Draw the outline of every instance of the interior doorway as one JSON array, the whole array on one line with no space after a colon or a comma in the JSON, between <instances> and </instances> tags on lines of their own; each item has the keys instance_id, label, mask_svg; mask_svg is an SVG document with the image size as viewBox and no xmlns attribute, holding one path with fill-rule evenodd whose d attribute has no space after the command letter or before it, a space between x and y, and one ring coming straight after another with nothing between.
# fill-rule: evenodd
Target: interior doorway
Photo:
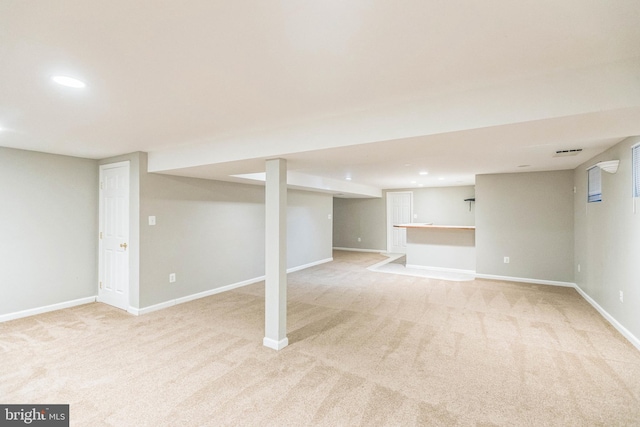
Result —
<instances>
[{"instance_id":1,"label":"interior doorway","mask_svg":"<svg viewBox=\"0 0 640 427\"><path fill-rule=\"evenodd\" d=\"M406 229L394 227L394 225L412 223L413 201L413 192L386 192L387 204L387 251L390 253L406 253Z\"/></svg>"},{"instance_id":2,"label":"interior doorway","mask_svg":"<svg viewBox=\"0 0 640 427\"><path fill-rule=\"evenodd\" d=\"M99 194L99 278L98 301L126 310L129 305L129 207L129 176L130 166L129 161L100 165Z\"/></svg>"}]
</instances>

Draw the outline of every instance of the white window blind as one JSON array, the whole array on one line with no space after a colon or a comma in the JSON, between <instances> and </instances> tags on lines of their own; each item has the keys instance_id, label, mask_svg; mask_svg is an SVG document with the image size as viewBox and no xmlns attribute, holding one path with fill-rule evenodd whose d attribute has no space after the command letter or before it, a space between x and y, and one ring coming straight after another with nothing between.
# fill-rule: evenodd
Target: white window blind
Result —
<instances>
[{"instance_id":1,"label":"white window blind","mask_svg":"<svg viewBox=\"0 0 640 427\"><path fill-rule=\"evenodd\" d=\"M601 171L600 167L595 166L588 169L588 203L595 202L602 202Z\"/></svg>"},{"instance_id":2,"label":"white window blind","mask_svg":"<svg viewBox=\"0 0 640 427\"><path fill-rule=\"evenodd\" d=\"M632 147L632 165L633 187L633 197L640 197L640 144Z\"/></svg>"}]
</instances>

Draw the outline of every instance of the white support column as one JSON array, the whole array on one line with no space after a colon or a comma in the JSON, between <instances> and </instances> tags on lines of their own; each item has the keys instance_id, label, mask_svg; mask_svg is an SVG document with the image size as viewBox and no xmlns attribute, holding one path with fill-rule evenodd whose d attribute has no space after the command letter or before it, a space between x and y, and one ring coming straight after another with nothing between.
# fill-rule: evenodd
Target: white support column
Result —
<instances>
[{"instance_id":1,"label":"white support column","mask_svg":"<svg viewBox=\"0 0 640 427\"><path fill-rule=\"evenodd\" d=\"M287 304L287 278L286 273L287 251L286 247L287 209L287 175L286 160L282 159L266 160L266 195L265 199L266 221L265 251L266 255L265 314L265 336L263 340L263 345L276 350L280 350L288 345L288 340L286 336Z\"/></svg>"}]
</instances>

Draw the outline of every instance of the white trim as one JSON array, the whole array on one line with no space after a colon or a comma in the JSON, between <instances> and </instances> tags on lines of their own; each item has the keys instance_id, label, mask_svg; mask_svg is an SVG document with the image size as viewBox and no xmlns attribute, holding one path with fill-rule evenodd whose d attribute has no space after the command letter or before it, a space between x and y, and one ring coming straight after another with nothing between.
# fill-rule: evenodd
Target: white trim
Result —
<instances>
[{"instance_id":1,"label":"white trim","mask_svg":"<svg viewBox=\"0 0 640 427\"><path fill-rule=\"evenodd\" d=\"M260 277L243 281L202 292L182 297L176 299L176 305L192 301L198 299L203 298L238 288L257 283L265 279L265 276L260 276Z\"/></svg>"},{"instance_id":2,"label":"white trim","mask_svg":"<svg viewBox=\"0 0 640 427\"><path fill-rule=\"evenodd\" d=\"M208 297L220 293L256 283L266 280L264 275L259 277L236 283L220 287L197 293L174 299L150 306L139 309L130 307L128 311L133 313L131 314L141 315L160 310L176 305L202 298ZM137 312L133 311L137 310Z\"/></svg>"},{"instance_id":3,"label":"white trim","mask_svg":"<svg viewBox=\"0 0 640 427\"><path fill-rule=\"evenodd\" d=\"M96 296L92 296L54 304L20 311L17 312L0 315L0 323L12 320L59 310L72 307L96 302Z\"/></svg>"},{"instance_id":4,"label":"white trim","mask_svg":"<svg viewBox=\"0 0 640 427\"><path fill-rule=\"evenodd\" d=\"M410 216L409 223L413 222L414 212L414 191L389 191L385 193L386 209L386 228L387 248L386 252L391 253L393 237L394 224L392 220L392 210L391 201L389 195L408 194L410 195ZM406 229L404 232L406 233ZM406 247L405 252L406 254Z\"/></svg>"},{"instance_id":5,"label":"white trim","mask_svg":"<svg viewBox=\"0 0 640 427\"><path fill-rule=\"evenodd\" d=\"M621 324L578 286L578 285L573 286L581 296L588 302L616 329L629 341L640 351L640 339L634 335Z\"/></svg>"},{"instance_id":6,"label":"white trim","mask_svg":"<svg viewBox=\"0 0 640 427\"><path fill-rule=\"evenodd\" d=\"M176 299L168 301L165 302L150 306L138 309L137 308L137 313L131 313L137 315L142 315L168 308L173 306L176 305ZM129 308L127 311L129 312Z\"/></svg>"},{"instance_id":7,"label":"white trim","mask_svg":"<svg viewBox=\"0 0 640 427\"><path fill-rule=\"evenodd\" d=\"M476 276L475 270L468 270L449 268L437 267L418 265L411 265L407 264L405 268L419 269L436 271L441 272L446 272Z\"/></svg>"},{"instance_id":8,"label":"white trim","mask_svg":"<svg viewBox=\"0 0 640 427\"><path fill-rule=\"evenodd\" d=\"M130 314L134 315L135 316L139 316L140 314L140 309L130 306L129 306L126 311Z\"/></svg>"},{"instance_id":9,"label":"white trim","mask_svg":"<svg viewBox=\"0 0 640 427\"><path fill-rule=\"evenodd\" d=\"M336 247L331 248L334 250L348 251L359 252L382 253L380 254L389 253L384 249L368 249L354 248Z\"/></svg>"},{"instance_id":10,"label":"white trim","mask_svg":"<svg viewBox=\"0 0 640 427\"><path fill-rule=\"evenodd\" d=\"M636 194L636 190L638 190L637 185L640 185L640 143L635 143L631 148L631 158L632 180L632 199L634 203L634 208L633 213L636 213L636 208L635 203L636 199L640 199L640 193Z\"/></svg>"},{"instance_id":11,"label":"white trim","mask_svg":"<svg viewBox=\"0 0 640 427\"><path fill-rule=\"evenodd\" d=\"M172 306L211 296L220 293L257 283L266 280L264 275L258 277L201 292L174 299L150 306L138 309L130 306L127 311L134 315L141 315L168 308ZM307 264L287 269L287 274L314 266L333 261L333 258L328 258Z\"/></svg>"},{"instance_id":12,"label":"white trim","mask_svg":"<svg viewBox=\"0 0 640 427\"><path fill-rule=\"evenodd\" d=\"M438 267L434 267L419 265L404 265L405 270L400 270L390 271L380 270L380 268L406 255L404 254L393 254L385 253L384 255L389 258L366 268L367 270L387 274L398 274L408 276L430 278L440 280L460 281L461 280L468 281L473 280L476 278L474 270L467 270ZM437 277L442 275L437 273L449 273L468 276L468 278L461 279L460 276L455 278ZM413 269L425 271L427 274L420 274L409 271ZM427 275L429 271L431 271L437 276L431 277Z\"/></svg>"},{"instance_id":13,"label":"white trim","mask_svg":"<svg viewBox=\"0 0 640 427\"><path fill-rule=\"evenodd\" d=\"M124 307L129 307L131 286L131 255L132 247L131 236L131 160L118 161L120 162L101 164L99 165L98 188L99 207L98 220L98 226L99 236L97 236L98 256L98 283L96 283L97 301L103 303L122 309L127 309ZM129 243L129 249L126 254L126 290L123 294L126 299L123 304L113 304L113 302L106 302L101 298L102 288L101 283L104 274L103 253L104 249L102 235L105 220L104 215L103 178L106 170L120 168L126 168L127 177L126 200L127 211L126 214L126 239Z\"/></svg>"},{"instance_id":14,"label":"white trim","mask_svg":"<svg viewBox=\"0 0 640 427\"><path fill-rule=\"evenodd\" d=\"M279 341L276 341L272 339L265 337L263 339L263 344L264 346L275 350L278 351L282 349L287 346L288 346L288 338L285 338Z\"/></svg>"},{"instance_id":15,"label":"white trim","mask_svg":"<svg viewBox=\"0 0 640 427\"><path fill-rule=\"evenodd\" d=\"M526 283L547 285L565 287L576 287L575 283L569 282L554 281L537 279L514 277L493 275L483 274L476 274L476 278L483 279L499 280Z\"/></svg>"},{"instance_id":16,"label":"white trim","mask_svg":"<svg viewBox=\"0 0 640 427\"><path fill-rule=\"evenodd\" d=\"M111 163L107 163L99 165L100 169L108 169L121 167L126 165L130 165L130 160L124 160L119 162Z\"/></svg>"},{"instance_id":17,"label":"white trim","mask_svg":"<svg viewBox=\"0 0 640 427\"><path fill-rule=\"evenodd\" d=\"M399 254L381 253L381 254L386 256L389 258L381 261L368 267L367 266L367 270L374 271L378 268L382 266L392 262L406 255L404 254Z\"/></svg>"},{"instance_id":18,"label":"white trim","mask_svg":"<svg viewBox=\"0 0 640 427\"><path fill-rule=\"evenodd\" d=\"M287 269L287 273L291 273L302 270L308 268L326 263L334 261L332 257L310 263Z\"/></svg>"}]
</instances>

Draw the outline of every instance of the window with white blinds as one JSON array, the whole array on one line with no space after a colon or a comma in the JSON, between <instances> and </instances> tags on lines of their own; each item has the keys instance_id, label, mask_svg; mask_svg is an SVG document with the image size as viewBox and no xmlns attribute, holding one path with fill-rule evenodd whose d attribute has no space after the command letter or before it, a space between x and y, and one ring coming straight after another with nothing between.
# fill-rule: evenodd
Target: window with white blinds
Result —
<instances>
[{"instance_id":1,"label":"window with white blinds","mask_svg":"<svg viewBox=\"0 0 640 427\"><path fill-rule=\"evenodd\" d=\"M594 166L587 170L588 174L588 203L597 202L602 202L601 168Z\"/></svg>"},{"instance_id":2,"label":"window with white blinds","mask_svg":"<svg viewBox=\"0 0 640 427\"><path fill-rule=\"evenodd\" d=\"M639 144L632 147L632 166L633 188L633 197L635 198L640 197L640 144Z\"/></svg>"}]
</instances>

